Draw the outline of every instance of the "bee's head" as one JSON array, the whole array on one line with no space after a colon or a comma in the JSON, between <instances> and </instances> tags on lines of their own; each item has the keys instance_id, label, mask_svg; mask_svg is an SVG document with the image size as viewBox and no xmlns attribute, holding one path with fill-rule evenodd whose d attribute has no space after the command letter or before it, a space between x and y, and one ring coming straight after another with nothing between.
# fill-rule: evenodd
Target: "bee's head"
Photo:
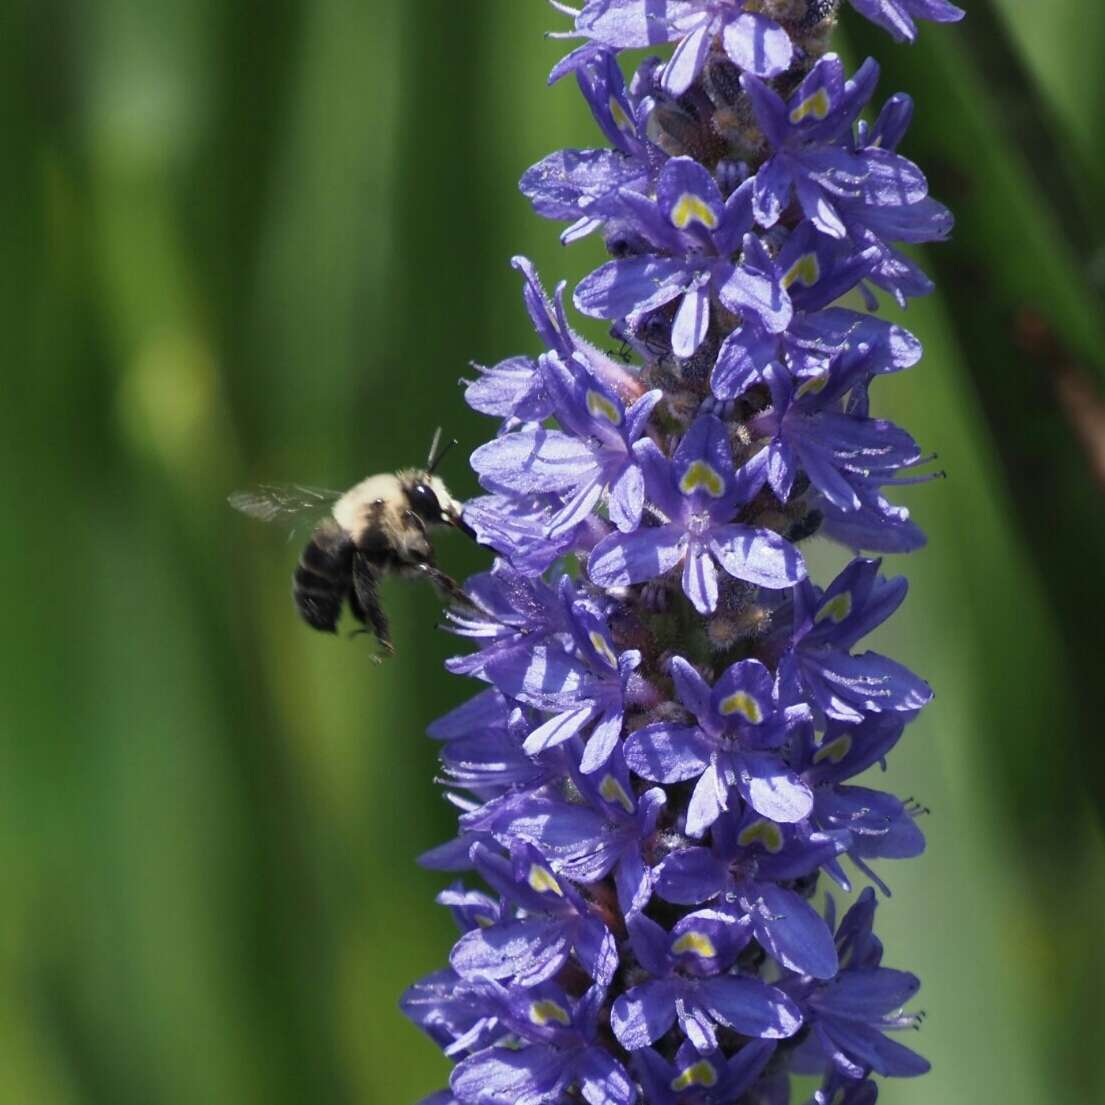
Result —
<instances>
[{"instance_id":1,"label":"bee's head","mask_svg":"<svg viewBox=\"0 0 1105 1105\"><path fill-rule=\"evenodd\" d=\"M411 508L427 526L444 525L458 529L470 537L475 537L474 531L464 521L462 515L462 503L452 497L442 480L426 470L415 470L401 474L401 482Z\"/></svg>"}]
</instances>

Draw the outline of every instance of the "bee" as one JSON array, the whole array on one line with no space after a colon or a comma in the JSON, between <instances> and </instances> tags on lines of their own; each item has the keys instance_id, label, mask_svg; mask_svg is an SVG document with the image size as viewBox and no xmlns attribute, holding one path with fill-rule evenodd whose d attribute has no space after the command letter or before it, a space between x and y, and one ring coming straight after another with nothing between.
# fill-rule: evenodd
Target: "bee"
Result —
<instances>
[{"instance_id":1,"label":"bee","mask_svg":"<svg viewBox=\"0 0 1105 1105\"><path fill-rule=\"evenodd\" d=\"M455 581L436 566L430 531L439 527L452 527L475 540L475 532L462 519L462 504L452 497L435 470L455 440L438 451L440 431L435 435L426 467L370 476L343 493L296 485L264 485L252 491L239 491L229 496L229 504L247 515L269 523L295 523L308 518L317 523L301 555L293 577L293 599L302 620L318 631L335 632L345 603L356 620L371 629L384 656L394 653L387 617L378 599L378 582L386 575L428 580L445 601L469 606L470 601Z\"/></svg>"}]
</instances>

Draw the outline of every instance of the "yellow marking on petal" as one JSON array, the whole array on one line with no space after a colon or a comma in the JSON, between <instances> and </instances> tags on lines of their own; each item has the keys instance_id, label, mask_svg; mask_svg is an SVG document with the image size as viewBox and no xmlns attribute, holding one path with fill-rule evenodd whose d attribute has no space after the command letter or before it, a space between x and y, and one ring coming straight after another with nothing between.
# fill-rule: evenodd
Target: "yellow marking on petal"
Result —
<instances>
[{"instance_id":1,"label":"yellow marking on petal","mask_svg":"<svg viewBox=\"0 0 1105 1105\"><path fill-rule=\"evenodd\" d=\"M493 918L482 914L476 914L474 918L478 926L482 928L488 928L493 926L495 922Z\"/></svg>"},{"instance_id":2,"label":"yellow marking on petal","mask_svg":"<svg viewBox=\"0 0 1105 1105\"><path fill-rule=\"evenodd\" d=\"M711 1087L715 1085L718 1079L716 1070L708 1060L703 1059L683 1070L671 1083L671 1090L678 1092L696 1086Z\"/></svg>"},{"instance_id":3,"label":"yellow marking on petal","mask_svg":"<svg viewBox=\"0 0 1105 1105\"><path fill-rule=\"evenodd\" d=\"M753 844L759 844L772 854L778 853L782 849L784 841L782 831L778 825L768 819L759 819L746 827L739 835L738 840L741 846L749 846Z\"/></svg>"},{"instance_id":4,"label":"yellow marking on petal","mask_svg":"<svg viewBox=\"0 0 1105 1105\"><path fill-rule=\"evenodd\" d=\"M698 222L709 230L714 230L717 226L719 221L717 216L705 200L693 193L683 192L672 209L670 217L673 225L679 229L684 229L693 222Z\"/></svg>"},{"instance_id":5,"label":"yellow marking on petal","mask_svg":"<svg viewBox=\"0 0 1105 1105\"><path fill-rule=\"evenodd\" d=\"M715 498L720 498L725 491L725 482L719 473L709 464L703 460L696 460L688 468L680 482L680 490L685 494L689 494L701 488L705 489L708 494Z\"/></svg>"},{"instance_id":6,"label":"yellow marking on petal","mask_svg":"<svg viewBox=\"0 0 1105 1105\"><path fill-rule=\"evenodd\" d=\"M620 804L631 815L634 811L633 801L619 781L613 776L608 774L603 779L599 788L599 793L607 802Z\"/></svg>"},{"instance_id":7,"label":"yellow marking on petal","mask_svg":"<svg viewBox=\"0 0 1105 1105\"><path fill-rule=\"evenodd\" d=\"M823 606L817 617L817 621L828 619L836 623L841 622L852 610L852 597L850 592L841 592Z\"/></svg>"},{"instance_id":8,"label":"yellow marking on petal","mask_svg":"<svg viewBox=\"0 0 1105 1105\"><path fill-rule=\"evenodd\" d=\"M615 426L620 425L622 421L622 413L611 400L596 390L588 390L586 398L587 408L592 417L604 418Z\"/></svg>"},{"instance_id":9,"label":"yellow marking on petal","mask_svg":"<svg viewBox=\"0 0 1105 1105\"><path fill-rule=\"evenodd\" d=\"M551 892L563 897L563 891L556 879L551 872L537 864L532 864L528 876L528 882L532 889L540 893Z\"/></svg>"},{"instance_id":10,"label":"yellow marking on petal","mask_svg":"<svg viewBox=\"0 0 1105 1105\"><path fill-rule=\"evenodd\" d=\"M798 281L806 287L811 287L818 281L820 274L820 268L817 255L811 252L796 259L782 279L783 287L788 288Z\"/></svg>"},{"instance_id":11,"label":"yellow marking on petal","mask_svg":"<svg viewBox=\"0 0 1105 1105\"><path fill-rule=\"evenodd\" d=\"M628 128L630 121L624 110L616 97L611 96L608 104L611 115L616 125L620 130L624 130Z\"/></svg>"},{"instance_id":12,"label":"yellow marking on petal","mask_svg":"<svg viewBox=\"0 0 1105 1105\"><path fill-rule=\"evenodd\" d=\"M704 958L714 958L717 954L717 950L711 939L706 934L690 931L681 936L672 946L673 954L692 954Z\"/></svg>"},{"instance_id":13,"label":"yellow marking on petal","mask_svg":"<svg viewBox=\"0 0 1105 1105\"><path fill-rule=\"evenodd\" d=\"M567 1026L571 1024L571 1018L569 1012L556 1002L550 999L536 1001L531 1004L529 1014L531 1021L538 1026L544 1026L554 1021L562 1025Z\"/></svg>"},{"instance_id":14,"label":"yellow marking on petal","mask_svg":"<svg viewBox=\"0 0 1105 1105\"><path fill-rule=\"evenodd\" d=\"M819 394L827 385L830 378L830 372L825 372L809 378L802 383L796 391L796 397L799 398L809 394Z\"/></svg>"},{"instance_id":15,"label":"yellow marking on petal","mask_svg":"<svg viewBox=\"0 0 1105 1105\"><path fill-rule=\"evenodd\" d=\"M739 714L752 724L760 724L763 719L763 711L758 701L745 691L737 691L723 699L719 706L719 710L723 715L728 716Z\"/></svg>"},{"instance_id":16,"label":"yellow marking on petal","mask_svg":"<svg viewBox=\"0 0 1105 1105\"><path fill-rule=\"evenodd\" d=\"M617 667L617 657L605 637L599 631L591 631L589 634L589 639L596 652L613 667Z\"/></svg>"},{"instance_id":17,"label":"yellow marking on petal","mask_svg":"<svg viewBox=\"0 0 1105 1105\"><path fill-rule=\"evenodd\" d=\"M790 113L790 123L797 124L809 116L822 121L830 112L831 102L827 90L821 87L796 106Z\"/></svg>"},{"instance_id":18,"label":"yellow marking on petal","mask_svg":"<svg viewBox=\"0 0 1105 1105\"><path fill-rule=\"evenodd\" d=\"M818 764L827 760L833 764L839 764L850 751L853 743L853 737L851 733L843 733L831 741L820 746L813 757L813 763Z\"/></svg>"}]
</instances>

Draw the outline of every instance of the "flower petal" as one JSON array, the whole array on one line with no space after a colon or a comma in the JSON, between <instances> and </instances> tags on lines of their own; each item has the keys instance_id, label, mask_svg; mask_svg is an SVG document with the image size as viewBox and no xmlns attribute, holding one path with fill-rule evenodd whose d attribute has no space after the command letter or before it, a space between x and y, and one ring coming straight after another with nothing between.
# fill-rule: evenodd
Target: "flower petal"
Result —
<instances>
[{"instance_id":1,"label":"flower petal","mask_svg":"<svg viewBox=\"0 0 1105 1105\"><path fill-rule=\"evenodd\" d=\"M536 756L549 749L557 746L570 739L584 727L594 717L594 707L587 704L552 717L530 733L522 746L528 756Z\"/></svg>"},{"instance_id":2,"label":"flower petal","mask_svg":"<svg viewBox=\"0 0 1105 1105\"><path fill-rule=\"evenodd\" d=\"M701 775L692 794L688 809L686 824L687 835L693 838L701 837L704 833L728 807L728 786L718 771L716 763L711 763Z\"/></svg>"},{"instance_id":3,"label":"flower petal","mask_svg":"<svg viewBox=\"0 0 1105 1105\"><path fill-rule=\"evenodd\" d=\"M758 883L756 890L757 906L750 913L754 933L758 942L778 963L799 973L822 979L834 978L838 969L838 958L832 934L822 917L803 899L793 891L768 883Z\"/></svg>"},{"instance_id":4,"label":"flower petal","mask_svg":"<svg viewBox=\"0 0 1105 1105\"><path fill-rule=\"evenodd\" d=\"M712 556L692 544L685 559L682 580L683 590L700 614L710 614L716 609L718 596L717 569Z\"/></svg>"},{"instance_id":5,"label":"flower petal","mask_svg":"<svg viewBox=\"0 0 1105 1105\"><path fill-rule=\"evenodd\" d=\"M575 290L574 301L579 311L588 316L604 319L614 319L655 308L676 298L692 283L694 275L681 260L646 256L607 262L582 280Z\"/></svg>"},{"instance_id":6,"label":"flower petal","mask_svg":"<svg viewBox=\"0 0 1105 1105\"><path fill-rule=\"evenodd\" d=\"M699 994L709 1010L719 1021L745 1035L761 1038L775 1039L792 1037L802 1024L802 1015L796 1004L783 992L756 979L730 976L704 980L699 983Z\"/></svg>"},{"instance_id":7,"label":"flower petal","mask_svg":"<svg viewBox=\"0 0 1105 1105\"><path fill-rule=\"evenodd\" d=\"M626 533L632 532L639 526L644 506L644 478L640 467L634 463L630 463L622 470L610 488L609 513L610 518L621 532Z\"/></svg>"},{"instance_id":8,"label":"flower petal","mask_svg":"<svg viewBox=\"0 0 1105 1105\"><path fill-rule=\"evenodd\" d=\"M681 40L664 70L661 83L665 92L672 96L681 96L690 86L702 68L710 43L710 24L708 20Z\"/></svg>"},{"instance_id":9,"label":"flower petal","mask_svg":"<svg viewBox=\"0 0 1105 1105\"><path fill-rule=\"evenodd\" d=\"M482 446L472 454L471 463L484 485L492 490L507 490L522 494L542 494L572 491L596 472L597 466L593 455L587 444L559 431L538 429L506 434Z\"/></svg>"},{"instance_id":10,"label":"flower petal","mask_svg":"<svg viewBox=\"0 0 1105 1105\"><path fill-rule=\"evenodd\" d=\"M809 787L776 756L767 755L761 756L745 755L740 757L736 784L743 798L761 815L781 823L797 822L808 816L813 806L813 794Z\"/></svg>"},{"instance_id":11,"label":"flower petal","mask_svg":"<svg viewBox=\"0 0 1105 1105\"><path fill-rule=\"evenodd\" d=\"M626 763L637 776L654 782L673 783L697 777L710 764L711 746L698 728L660 723L647 726L630 734L626 742L624 751Z\"/></svg>"},{"instance_id":12,"label":"flower petal","mask_svg":"<svg viewBox=\"0 0 1105 1105\"><path fill-rule=\"evenodd\" d=\"M793 47L788 34L773 20L761 15L747 12L740 15L726 26L723 33L723 45L731 61L743 71L752 73L760 77L773 77L785 71L790 65L793 54Z\"/></svg>"},{"instance_id":13,"label":"flower petal","mask_svg":"<svg viewBox=\"0 0 1105 1105\"><path fill-rule=\"evenodd\" d=\"M801 553L789 542L773 531L741 525L727 525L712 530L710 548L723 568L733 577L771 589L782 589L793 585L806 578L807 572Z\"/></svg>"},{"instance_id":14,"label":"flower petal","mask_svg":"<svg viewBox=\"0 0 1105 1105\"><path fill-rule=\"evenodd\" d=\"M462 1061L453 1072L450 1082L451 1088L460 1099L473 1105L542 1105L557 1101L567 1084L569 1076L563 1056L548 1047L534 1045L516 1051L498 1047L488 1048Z\"/></svg>"},{"instance_id":15,"label":"flower petal","mask_svg":"<svg viewBox=\"0 0 1105 1105\"><path fill-rule=\"evenodd\" d=\"M635 1050L649 1045L664 1035L675 1022L675 984L668 979L652 979L634 987L616 999L611 1009L610 1022L615 1035L620 1043L628 1050Z\"/></svg>"},{"instance_id":16,"label":"flower petal","mask_svg":"<svg viewBox=\"0 0 1105 1105\"><path fill-rule=\"evenodd\" d=\"M666 525L661 527L641 529L629 534L615 533L609 535L597 544L588 561L588 573L592 581L603 588L618 587L658 578L678 565L684 556L686 537L681 527Z\"/></svg>"},{"instance_id":17,"label":"flower petal","mask_svg":"<svg viewBox=\"0 0 1105 1105\"><path fill-rule=\"evenodd\" d=\"M575 1063L575 1073L582 1096L591 1105L633 1105L637 1098L636 1084L631 1081L622 1065L613 1057L598 1047L591 1047L584 1050Z\"/></svg>"},{"instance_id":18,"label":"flower petal","mask_svg":"<svg viewBox=\"0 0 1105 1105\"><path fill-rule=\"evenodd\" d=\"M539 918L528 918L522 921L474 929L463 935L454 947L450 957L451 964L461 977L476 979L501 979L513 977L531 985L552 977L562 966L571 950L569 933L564 923L544 921Z\"/></svg>"},{"instance_id":19,"label":"flower petal","mask_svg":"<svg viewBox=\"0 0 1105 1105\"><path fill-rule=\"evenodd\" d=\"M700 285L691 288L685 293L678 309L673 323L671 337L672 351L677 357L688 358L694 354L705 338L709 327L710 314L708 289Z\"/></svg>"}]
</instances>

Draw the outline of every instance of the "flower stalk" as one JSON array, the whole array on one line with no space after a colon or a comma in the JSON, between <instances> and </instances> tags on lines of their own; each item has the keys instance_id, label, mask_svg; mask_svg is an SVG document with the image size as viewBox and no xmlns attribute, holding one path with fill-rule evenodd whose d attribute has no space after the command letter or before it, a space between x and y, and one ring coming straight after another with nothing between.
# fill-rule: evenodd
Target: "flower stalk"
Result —
<instances>
[{"instance_id":1,"label":"flower stalk","mask_svg":"<svg viewBox=\"0 0 1105 1105\"><path fill-rule=\"evenodd\" d=\"M475 697L434 724L450 799L460 811L458 837L423 858L430 867L479 875L490 891L455 883L439 897L462 930L446 968L410 988L403 1007L457 1065L435 1105L541 1105L583 1100L593 1105L785 1105L793 1074L818 1076L815 1105L864 1105L878 1098L873 1076L917 1076L928 1062L888 1034L920 1023L903 1009L920 987L914 974L883 966L871 884L839 915L828 883L852 893L855 875L889 893L872 862L920 854L919 807L855 780L889 753L932 694L922 678L859 643L903 602L906 580L884 577L877 554L911 551L925 538L885 489L922 479L927 458L907 431L870 413L874 380L916 365L922 350L914 335L876 315L880 296L904 304L933 285L900 245L942 240L952 228L949 211L930 197L922 170L897 152L914 110L908 96L894 95L867 119L879 69L870 58L852 76L828 49L837 16L836 0L592 0L579 10L557 3L581 43L553 69L552 80L574 75L608 146L554 152L525 173L520 186L540 215L565 223L564 242L600 233L611 257L573 289L572 308L607 325L620 350L603 352L572 327L563 283L549 296L529 261L516 257L525 305L544 351L481 368L465 393L471 407L498 420L498 434L471 457L486 494L465 506L465 518L497 560L465 585L471 606L450 611L451 629L476 647L447 666L485 684ZM913 38L916 18L948 22L963 14L945 0L850 0L852 7L899 39ZM856 555L825 587L811 581L801 547L816 536L840 543ZM625 81L620 52L672 43L665 59L646 57Z\"/></svg>"}]
</instances>

